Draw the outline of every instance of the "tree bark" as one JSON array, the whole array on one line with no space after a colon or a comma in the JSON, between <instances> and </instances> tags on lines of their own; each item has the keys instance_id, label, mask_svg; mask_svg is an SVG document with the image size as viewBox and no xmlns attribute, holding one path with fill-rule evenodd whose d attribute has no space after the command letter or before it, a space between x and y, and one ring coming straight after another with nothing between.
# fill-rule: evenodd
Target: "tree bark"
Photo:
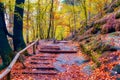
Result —
<instances>
[{"instance_id":1,"label":"tree bark","mask_svg":"<svg viewBox=\"0 0 120 80\"><path fill-rule=\"evenodd\" d=\"M2 65L0 65L0 70L1 70L8 66L11 61L11 60L13 57L13 53L11 48L8 42L7 35L11 36L11 37L13 36L9 34L6 27L4 15L4 5L1 1L0 4L0 55L2 59Z\"/></svg>"},{"instance_id":2,"label":"tree bark","mask_svg":"<svg viewBox=\"0 0 120 80\"><path fill-rule=\"evenodd\" d=\"M23 16L24 8L23 10L24 6L23 8L24 4L23 6L25 0L16 0L15 8L14 15L14 26L13 31L14 35L13 39L14 47L14 51L18 51L26 47L26 45L23 38ZM22 4L22 7L19 6Z\"/></svg>"},{"instance_id":3,"label":"tree bark","mask_svg":"<svg viewBox=\"0 0 120 80\"><path fill-rule=\"evenodd\" d=\"M4 13L4 7L3 3L0 3L0 36L1 38L0 39L3 41L0 41L1 43L0 47L1 46L2 47L3 46L4 49L4 46L6 46L5 50L6 49L8 48L8 52L11 52L12 50L10 47L10 46L7 39L7 35L11 37L14 37L12 35L8 33L5 22ZM6 44L4 45L1 44Z\"/></svg>"},{"instance_id":4,"label":"tree bark","mask_svg":"<svg viewBox=\"0 0 120 80\"><path fill-rule=\"evenodd\" d=\"M53 33L53 31L51 31L52 27L54 27L54 23L53 18L54 18L53 13L53 6L54 0L51 0L51 4L50 13L50 17L49 26L48 30L47 39L52 38L50 37L54 35L52 35ZM50 36L50 34L51 34L51 35Z\"/></svg>"},{"instance_id":5,"label":"tree bark","mask_svg":"<svg viewBox=\"0 0 120 80\"><path fill-rule=\"evenodd\" d=\"M29 43L29 22L30 14L29 16L30 8L30 1L28 0L27 7L27 24L26 37L26 42Z\"/></svg>"}]
</instances>

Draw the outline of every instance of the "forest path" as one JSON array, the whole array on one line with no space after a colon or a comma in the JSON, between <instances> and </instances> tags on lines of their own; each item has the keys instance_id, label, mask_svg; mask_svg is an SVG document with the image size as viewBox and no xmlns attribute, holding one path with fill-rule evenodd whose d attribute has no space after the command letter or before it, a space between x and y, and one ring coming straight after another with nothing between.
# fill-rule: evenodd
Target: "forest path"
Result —
<instances>
[{"instance_id":1,"label":"forest path","mask_svg":"<svg viewBox=\"0 0 120 80\"><path fill-rule=\"evenodd\" d=\"M36 55L34 55L30 57L27 58L24 63L26 67L27 68L23 69L21 63L17 63L14 67L11 72L12 76L11 78L14 80L18 79L25 80L49 80L58 79L58 77L59 73L63 73L67 71L68 67L66 66L70 66L74 65L74 64L78 66L85 62L86 62L86 61L83 56L82 57L79 53L78 55L78 48L76 44L72 44L72 42L70 41L58 41L55 43L54 43L50 41L40 41L38 47L36 51Z\"/></svg>"}]
</instances>

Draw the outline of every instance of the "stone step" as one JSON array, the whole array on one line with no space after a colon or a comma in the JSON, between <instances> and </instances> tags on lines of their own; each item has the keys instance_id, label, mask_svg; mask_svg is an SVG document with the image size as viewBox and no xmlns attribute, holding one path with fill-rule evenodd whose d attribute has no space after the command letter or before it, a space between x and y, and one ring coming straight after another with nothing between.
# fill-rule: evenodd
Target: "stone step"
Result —
<instances>
[{"instance_id":1,"label":"stone step","mask_svg":"<svg viewBox=\"0 0 120 80\"><path fill-rule=\"evenodd\" d=\"M18 73L18 70L15 70L11 73L14 74L33 74L31 75L36 74L49 75L55 75L59 72L53 69L45 70L44 68L43 70L39 69L40 70L36 69L23 69L25 70L20 70Z\"/></svg>"},{"instance_id":2,"label":"stone step","mask_svg":"<svg viewBox=\"0 0 120 80\"><path fill-rule=\"evenodd\" d=\"M27 63L33 62L44 63L42 64L47 63L51 63L52 65L53 61L47 60L42 61L36 60L29 60L31 61L27 61Z\"/></svg>"},{"instance_id":3,"label":"stone step","mask_svg":"<svg viewBox=\"0 0 120 80\"><path fill-rule=\"evenodd\" d=\"M33 58L38 59L54 59L56 57L52 57L48 56L49 57L44 56L40 57L42 56L37 57L33 56L33 57L28 58L31 59L35 59Z\"/></svg>"},{"instance_id":4,"label":"stone step","mask_svg":"<svg viewBox=\"0 0 120 80\"><path fill-rule=\"evenodd\" d=\"M48 75L56 75L57 73L57 71L23 71L22 74L35 74Z\"/></svg>"},{"instance_id":5,"label":"stone step","mask_svg":"<svg viewBox=\"0 0 120 80\"><path fill-rule=\"evenodd\" d=\"M57 56L43 56L35 55L37 56L32 56L34 57L45 58L55 58Z\"/></svg>"},{"instance_id":6,"label":"stone step","mask_svg":"<svg viewBox=\"0 0 120 80\"><path fill-rule=\"evenodd\" d=\"M39 65L44 64L48 65L52 63L47 62L30 62L30 64L41 64Z\"/></svg>"},{"instance_id":7,"label":"stone step","mask_svg":"<svg viewBox=\"0 0 120 80\"><path fill-rule=\"evenodd\" d=\"M52 70L58 71L55 69L57 68L52 67L31 67L26 69L33 69L38 70L45 71L49 70L47 71Z\"/></svg>"},{"instance_id":8,"label":"stone step","mask_svg":"<svg viewBox=\"0 0 120 80\"><path fill-rule=\"evenodd\" d=\"M47 60L53 60L53 58L29 58L32 60L42 60L40 61Z\"/></svg>"},{"instance_id":9,"label":"stone step","mask_svg":"<svg viewBox=\"0 0 120 80\"><path fill-rule=\"evenodd\" d=\"M67 51L63 50L39 50L40 52L47 53L77 53L77 51L73 50L69 51L71 50Z\"/></svg>"},{"instance_id":10,"label":"stone step","mask_svg":"<svg viewBox=\"0 0 120 80\"><path fill-rule=\"evenodd\" d=\"M40 52L38 52L40 53L30 57L47 57L56 58L57 55L48 53L44 53L44 54Z\"/></svg>"},{"instance_id":11,"label":"stone step","mask_svg":"<svg viewBox=\"0 0 120 80\"><path fill-rule=\"evenodd\" d=\"M51 49L60 50L60 47L58 46L43 46L39 49Z\"/></svg>"},{"instance_id":12,"label":"stone step","mask_svg":"<svg viewBox=\"0 0 120 80\"><path fill-rule=\"evenodd\" d=\"M51 64L48 65L44 64L35 64L37 65L28 64L30 65L26 67L28 68L39 69L48 69L46 68L50 69L48 68L53 68L55 67Z\"/></svg>"},{"instance_id":13,"label":"stone step","mask_svg":"<svg viewBox=\"0 0 120 80\"><path fill-rule=\"evenodd\" d=\"M39 50L60 50L60 49L48 48L42 48Z\"/></svg>"}]
</instances>

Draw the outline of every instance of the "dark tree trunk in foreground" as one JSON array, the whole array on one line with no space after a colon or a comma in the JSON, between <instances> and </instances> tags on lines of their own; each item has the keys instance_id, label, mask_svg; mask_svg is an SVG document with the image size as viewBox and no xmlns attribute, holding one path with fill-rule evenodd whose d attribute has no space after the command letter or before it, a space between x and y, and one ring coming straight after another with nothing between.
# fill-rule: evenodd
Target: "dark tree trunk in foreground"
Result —
<instances>
[{"instance_id":1,"label":"dark tree trunk in foreground","mask_svg":"<svg viewBox=\"0 0 120 80\"><path fill-rule=\"evenodd\" d=\"M0 70L1 70L8 66L11 61L11 60L13 57L13 53L11 48L9 44L7 39L7 35L11 37L13 36L9 34L6 28L5 20L4 15L4 7L3 3L0 2L0 55L2 59L2 65L0 65Z\"/></svg>"},{"instance_id":2,"label":"dark tree trunk in foreground","mask_svg":"<svg viewBox=\"0 0 120 80\"><path fill-rule=\"evenodd\" d=\"M23 37L23 16L24 10L23 5L25 0L16 0L15 8L14 15L14 27L13 31L14 35L13 39L14 47L14 51L18 51L26 47ZM23 6L20 6L21 5Z\"/></svg>"}]
</instances>

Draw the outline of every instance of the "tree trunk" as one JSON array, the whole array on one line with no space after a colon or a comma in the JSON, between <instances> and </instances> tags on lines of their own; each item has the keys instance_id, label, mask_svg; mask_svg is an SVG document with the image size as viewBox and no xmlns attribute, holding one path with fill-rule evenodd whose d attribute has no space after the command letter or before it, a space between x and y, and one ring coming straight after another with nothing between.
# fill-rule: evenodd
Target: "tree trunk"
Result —
<instances>
[{"instance_id":1,"label":"tree trunk","mask_svg":"<svg viewBox=\"0 0 120 80\"><path fill-rule=\"evenodd\" d=\"M74 29L72 33L73 38L76 33L76 19L75 6L75 0L73 0L73 4L74 2L73 7L73 13L74 23L73 21L74 25Z\"/></svg>"},{"instance_id":2,"label":"tree trunk","mask_svg":"<svg viewBox=\"0 0 120 80\"><path fill-rule=\"evenodd\" d=\"M15 8L14 15L14 27L13 31L14 35L13 41L14 45L14 51L18 51L26 47L23 37L23 13L24 9L23 8L23 4L22 7L17 6L25 3L23 2L26 0L16 0Z\"/></svg>"},{"instance_id":3,"label":"tree trunk","mask_svg":"<svg viewBox=\"0 0 120 80\"><path fill-rule=\"evenodd\" d=\"M12 33L12 31L13 25L12 27L13 23L13 17L12 10L13 12L12 7L12 2L13 1L9 0L9 30L10 28L9 32Z\"/></svg>"},{"instance_id":4,"label":"tree trunk","mask_svg":"<svg viewBox=\"0 0 120 80\"><path fill-rule=\"evenodd\" d=\"M51 4L50 13L50 17L49 26L48 30L47 39L52 38L50 37L54 35L52 35L53 32L51 30L53 26L54 28L54 26L53 22L54 24L53 17L54 19L53 14L53 6L54 0L51 0ZM50 36L50 34L51 34L51 35Z\"/></svg>"},{"instance_id":5,"label":"tree trunk","mask_svg":"<svg viewBox=\"0 0 120 80\"><path fill-rule=\"evenodd\" d=\"M29 21L30 15L29 17L30 7L30 1L28 0L27 9L27 24L26 37L26 42L29 43Z\"/></svg>"},{"instance_id":6,"label":"tree trunk","mask_svg":"<svg viewBox=\"0 0 120 80\"><path fill-rule=\"evenodd\" d=\"M4 15L4 7L3 3L0 2L0 55L2 59L2 65L0 65L0 70L1 70L8 66L10 62L13 57L13 53L11 48L8 42L7 35L8 35L12 37L13 36L9 34L6 28L5 20Z\"/></svg>"},{"instance_id":7,"label":"tree trunk","mask_svg":"<svg viewBox=\"0 0 120 80\"><path fill-rule=\"evenodd\" d=\"M52 0L51 6L52 10L51 13L52 11L52 20L51 24L52 22L52 27L51 34L52 36L50 37L55 38L54 31L55 33L54 21L54 14L53 10L54 6L54 0Z\"/></svg>"},{"instance_id":8,"label":"tree trunk","mask_svg":"<svg viewBox=\"0 0 120 80\"><path fill-rule=\"evenodd\" d=\"M87 11L86 0L81 0L80 3L81 3L81 7L82 7L84 11L85 21L85 26L87 26L88 18Z\"/></svg>"},{"instance_id":9,"label":"tree trunk","mask_svg":"<svg viewBox=\"0 0 120 80\"><path fill-rule=\"evenodd\" d=\"M88 19L87 14L86 5L86 1L82 2L84 3L83 9L84 9L85 18L86 20L85 25L87 26Z\"/></svg>"}]
</instances>

